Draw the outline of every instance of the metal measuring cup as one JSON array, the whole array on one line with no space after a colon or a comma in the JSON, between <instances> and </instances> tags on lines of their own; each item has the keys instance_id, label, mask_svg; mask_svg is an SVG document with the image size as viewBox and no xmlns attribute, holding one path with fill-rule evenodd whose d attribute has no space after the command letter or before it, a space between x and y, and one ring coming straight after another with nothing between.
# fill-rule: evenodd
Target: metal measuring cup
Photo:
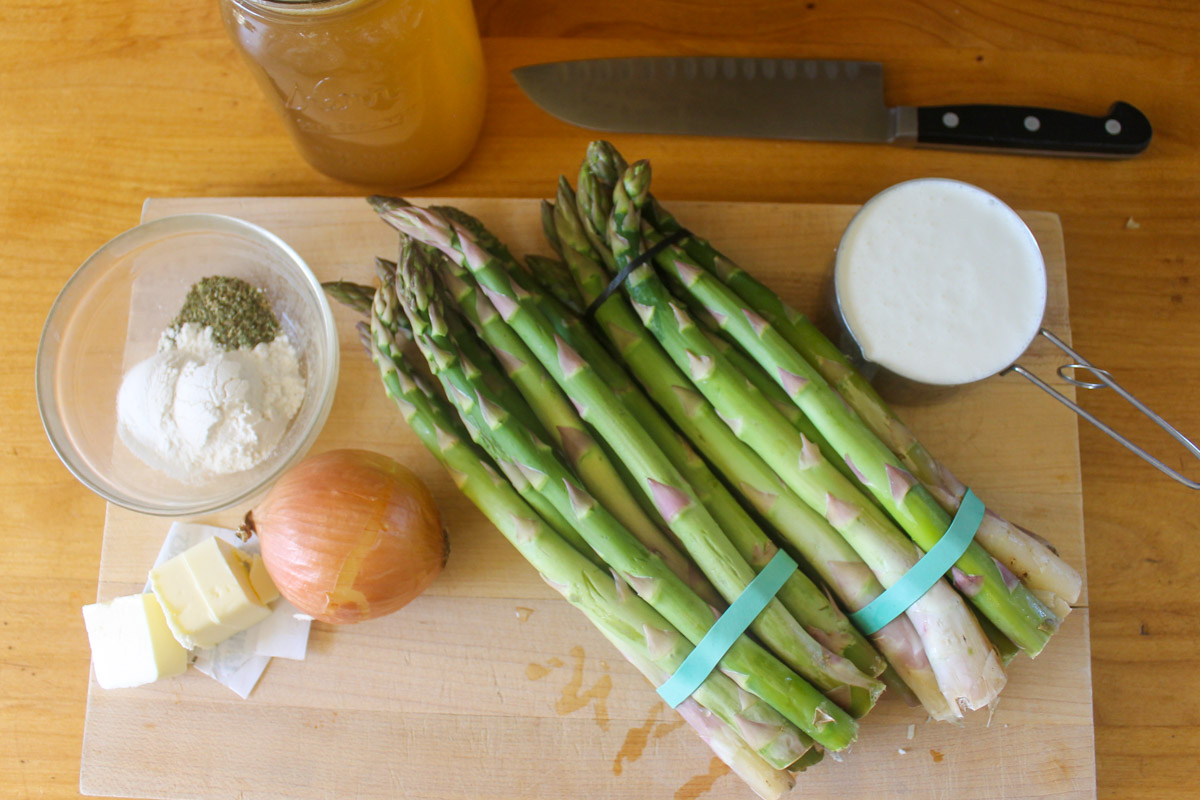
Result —
<instances>
[{"instance_id":1,"label":"metal measuring cup","mask_svg":"<svg viewBox=\"0 0 1200 800\"><path fill-rule=\"evenodd\" d=\"M1117 382L1108 371L1093 364L1046 327L1038 326L1028 336L1012 362L992 375L1018 374L1168 476L1191 489L1200 489L1200 481L1190 479L1120 433L1053 387L1017 360L1027 352L1038 336L1043 337L1064 353L1070 360L1057 368L1057 374L1064 381L1082 389L1112 389L1182 445L1196 458L1200 460L1200 449L1197 445ZM863 348L851 325L838 289L838 273L847 239L859 217L869 210L873 201L890 191L886 189L862 207L846 228L835 254L831 287L835 318L839 328L839 347L856 361L867 376L895 387L899 385L907 396L926 399L944 396L947 392L983 378L959 382L932 384L922 382L893 365L886 367L871 362L864 354ZM1032 233L1021 219L1012 212L1013 223L1021 226L1032 242L1038 258L1042 257ZM1080 371L1088 373L1094 380L1085 380L1075 375ZM916 179L897 186L929 180L944 179ZM1048 287L1043 285L1043 311ZM1042 282L1046 281L1043 261L1041 270ZM996 200L1008 211L1013 211Z\"/></svg>"}]
</instances>

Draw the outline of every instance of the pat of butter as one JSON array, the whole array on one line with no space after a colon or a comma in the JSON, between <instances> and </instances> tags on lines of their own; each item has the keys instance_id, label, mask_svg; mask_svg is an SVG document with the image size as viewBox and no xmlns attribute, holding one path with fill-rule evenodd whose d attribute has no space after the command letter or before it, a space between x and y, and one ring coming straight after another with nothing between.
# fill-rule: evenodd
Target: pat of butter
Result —
<instances>
[{"instance_id":1,"label":"pat of butter","mask_svg":"<svg viewBox=\"0 0 1200 800\"><path fill-rule=\"evenodd\" d=\"M109 603L100 603L84 606L82 611L92 653L92 661L99 686L106 689L135 687L186 672L188 662L188 652L174 638L161 608L153 595L149 593L119 597Z\"/></svg>"},{"instance_id":2,"label":"pat of butter","mask_svg":"<svg viewBox=\"0 0 1200 800\"><path fill-rule=\"evenodd\" d=\"M257 592L251 578L255 558L212 536L151 570L150 584L164 612L167 623L178 642L188 648L211 647L265 619L271 612Z\"/></svg>"},{"instance_id":3,"label":"pat of butter","mask_svg":"<svg viewBox=\"0 0 1200 800\"><path fill-rule=\"evenodd\" d=\"M273 601L279 597L280 593L267 571L261 555L253 554L249 575L251 585L261 602L265 604Z\"/></svg>"}]
</instances>

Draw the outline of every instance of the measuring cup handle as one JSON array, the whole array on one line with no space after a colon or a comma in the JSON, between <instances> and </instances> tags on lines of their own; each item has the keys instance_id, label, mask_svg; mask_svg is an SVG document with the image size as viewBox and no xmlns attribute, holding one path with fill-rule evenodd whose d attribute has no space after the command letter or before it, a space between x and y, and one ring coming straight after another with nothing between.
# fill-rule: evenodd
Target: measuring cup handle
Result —
<instances>
[{"instance_id":1,"label":"measuring cup handle","mask_svg":"<svg viewBox=\"0 0 1200 800\"><path fill-rule=\"evenodd\" d=\"M1155 412L1118 384L1107 371L1094 366L1050 331L1043 328L1038 332L1072 358L1073 362L1059 367L1058 373L1062 378L1078 387L1088 389L1109 387L1115 391L1179 442L1196 458L1200 461L1200 447L1187 438ZM1200 489L1200 483L1183 475L1146 451L1078 405L1019 364L1014 364L1002 373L1014 372L1022 376L1085 419L1149 463L1178 482L1192 489ZM1079 380L1073 376L1067 376L1065 370L1084 369L1096 378L1096 382Z\"/></svg>"}]
</instances>

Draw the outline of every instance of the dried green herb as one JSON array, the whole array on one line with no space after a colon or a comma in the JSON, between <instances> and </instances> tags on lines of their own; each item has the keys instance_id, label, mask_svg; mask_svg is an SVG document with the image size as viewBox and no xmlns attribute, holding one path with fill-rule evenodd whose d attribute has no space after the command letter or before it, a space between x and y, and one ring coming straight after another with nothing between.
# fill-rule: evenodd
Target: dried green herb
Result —
<instances>
[{"instance_id":1,"label":"dried green herb","mask_svg":"<svg viewBox=\"0 0 1200 800\"><path fill-rule=\"evenodd\" d=\"M227 351L273 341L279 333L280 325L268 302L264 291L238 278L225 276L204 277L190 288L180 311L168 330L171 337L184 323L192 323L205 327L211 327L214 342Z\"/></svg>"}]
</instances>

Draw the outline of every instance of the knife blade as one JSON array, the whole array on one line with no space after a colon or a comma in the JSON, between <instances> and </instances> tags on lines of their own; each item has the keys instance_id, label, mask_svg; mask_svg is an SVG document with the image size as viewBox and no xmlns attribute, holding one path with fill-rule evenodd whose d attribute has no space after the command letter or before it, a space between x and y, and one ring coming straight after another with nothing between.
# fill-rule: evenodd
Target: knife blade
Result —
<instances>
[{"instance_id":1,"label":"knife blade","mask_svg":"<svg viewBox=\"0 0 1200 800\"><path fill-rule=\"evenodd\" d=\"M897 144L1029 154L1125 158L1145 151L1153 132L1146 116L1129 103L1115 102L1102 117L1031 106L973 104L889 107L885 102L882 64L862 61L689 56L595 59L538 64L516 68L512 73L521 90L541 108L565 122L600 131Z\"/></svg>"}]
</instances>

